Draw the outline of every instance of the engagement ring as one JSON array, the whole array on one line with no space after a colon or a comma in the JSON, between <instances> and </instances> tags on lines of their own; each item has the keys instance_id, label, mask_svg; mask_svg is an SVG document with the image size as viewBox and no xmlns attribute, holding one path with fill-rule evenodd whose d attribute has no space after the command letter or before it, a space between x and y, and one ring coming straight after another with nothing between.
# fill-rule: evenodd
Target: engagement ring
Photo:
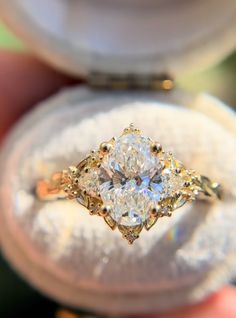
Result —
<instances>
[{"instance_id":1,"label":"engagement ring","mask_svg":"<svg viewBox=\"0 0 236 318\"><path fill-rule=\"evenodd\" d=\"M48 200L58 198L64 198L75 199L89 210L90 214L102 217L112 230L117 228L131 245L136 240L144 227L148 231L160 217L171 216L172 212L186 203L202 197L209 198L221 198L221 188L219 184L212 181L208 178L197 173L193 170L189 170L169 152L164 151L160 143L142 135L140 130L131 125L123 131L121 136L102 143L97 151L93 151L76 166L69 167L69 169L61 172L55 173L50 180L39 181L36 188L36 193L41 200Z\"/></svg>"}]
</instances>

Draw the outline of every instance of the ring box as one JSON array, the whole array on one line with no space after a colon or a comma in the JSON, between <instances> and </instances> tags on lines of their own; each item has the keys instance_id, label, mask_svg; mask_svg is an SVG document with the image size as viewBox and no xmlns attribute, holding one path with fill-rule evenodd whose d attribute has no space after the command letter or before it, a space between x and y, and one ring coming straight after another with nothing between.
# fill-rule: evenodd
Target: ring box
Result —
<instances>
[{"instance_id":1,"label":"ring box","mask_svg":"<svg viewBox=\"0 0 236 318\"><path fill-rule=\"evenodd\" d=\"M27 44L35 54L53 66L67 73L87 80L87 85L63 91L42 103L20 121L9 135L1 151L0 201L1 209L0 219L2 224L1 245L6 258L28 282L59 302L77 309L82 308L104 314L131 314L170 310L202 299L229 281L234 277L236 237L234 233L236 184L232 177L235 159L235 115L229 108L213 97L203 94L195 95L176 89L168 91L173 80L181 75L205 68L219 61L236 48L236 5L234 0L219 1L169 0L125 0L72 1L0 0L0 14L6 22ZM144 233L131 248L114 232L110 232L99 218L90 216L77 202L62 201L46 203L38 202L33 193L34 186L39 178L49 177L52 172L65 168L72 163L78 163L89 150L108 138L118 134L129 122L134 122L148 135L159 140L189 167L206 174L222 183L225 189L225 197L223 201L210 206L200 202L177 211L171 219L161 220L151 232ZM160 87L165 81L167 91L146 89Z\"/></svg>"}]
</instances>

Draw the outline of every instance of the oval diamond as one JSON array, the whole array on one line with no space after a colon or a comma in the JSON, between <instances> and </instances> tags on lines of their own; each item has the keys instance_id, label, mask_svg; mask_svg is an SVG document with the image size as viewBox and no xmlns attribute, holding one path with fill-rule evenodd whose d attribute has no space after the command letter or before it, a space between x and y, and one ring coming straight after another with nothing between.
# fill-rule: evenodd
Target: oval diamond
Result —
<instances>
[{"instance_id":1,"label":"oval diamond","mask_svg":"<svg viewBox=\"0 0 236 318\"><path fill-rule=\"evenodd\" d=\"M111 211L110 215L118 224L129 226L134 226L143 223L150 215L151 208L157 204L160 200L161 193L163 192L163 183L160 174L161 169L159 159L151 151L151 147L152 141L148 138L136 133L129 133L123 135L117 139L112 150L104 158L100 170L100 194L103 201L104 205L109 206Z\"/></svg>"}]
</instances>

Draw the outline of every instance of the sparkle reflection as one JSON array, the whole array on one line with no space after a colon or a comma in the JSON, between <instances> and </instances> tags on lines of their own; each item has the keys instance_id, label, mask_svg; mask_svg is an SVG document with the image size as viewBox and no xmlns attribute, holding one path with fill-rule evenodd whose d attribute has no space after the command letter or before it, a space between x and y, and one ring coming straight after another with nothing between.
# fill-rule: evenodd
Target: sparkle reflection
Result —
<instances>
[{"instance_id":1,"label":"sparkle reflection","mask_svg":"<svg viewBox=\"0 0 236 318\"><path fill-rule=\"evenodd\" d=\"M183 228L177 225L174 225L168 232L167 230L166 237L169 242L179 242L183 241L185 236L185 232Z\"/></svg>"}]
</instances>

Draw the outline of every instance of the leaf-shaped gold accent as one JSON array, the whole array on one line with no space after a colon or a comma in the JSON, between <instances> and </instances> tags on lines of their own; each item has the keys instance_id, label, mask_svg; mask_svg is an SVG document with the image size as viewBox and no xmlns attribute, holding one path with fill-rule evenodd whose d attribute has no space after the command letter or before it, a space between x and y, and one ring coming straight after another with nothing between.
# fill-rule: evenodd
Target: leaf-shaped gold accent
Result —
<instances>
[{"instance_id":1,"label":"leaf-shaped gold accent","mask_svg":"<svg viewBox=\"0 0 236 318\"><path fill-rule=\"evenodd\" d=\"M127 240L129 244L133 244L133 243L139 236L139 235L143 228L143 224L135 226L129 226L119 225L118 228L121 233L122 233L123 237Z\"/></svg>"},{"instance_id":2,"label":"leaf-shaped gold accent","mask_svg":"<svg viewBox=\"0 0 236 318\"><path fill-rule=\"evenodd\" d=\"M145 221L144 226L147 231L151 229L155 224L159 217L160 216L155 216L157 217L150 217Z\"/></svg>"},{"instance_id":3,"label":"leaf-shaped gold accent","mask_svg":"<svg viewBox=\"0 0 236 318\"><path fill-rule=\"evenodd\" d=\"M104 218L104 219L108 226L113 230L116 228L117 224L117 222L112 219L110 215L109 215L105 217Z\"/></svg>"}]
</instances>

